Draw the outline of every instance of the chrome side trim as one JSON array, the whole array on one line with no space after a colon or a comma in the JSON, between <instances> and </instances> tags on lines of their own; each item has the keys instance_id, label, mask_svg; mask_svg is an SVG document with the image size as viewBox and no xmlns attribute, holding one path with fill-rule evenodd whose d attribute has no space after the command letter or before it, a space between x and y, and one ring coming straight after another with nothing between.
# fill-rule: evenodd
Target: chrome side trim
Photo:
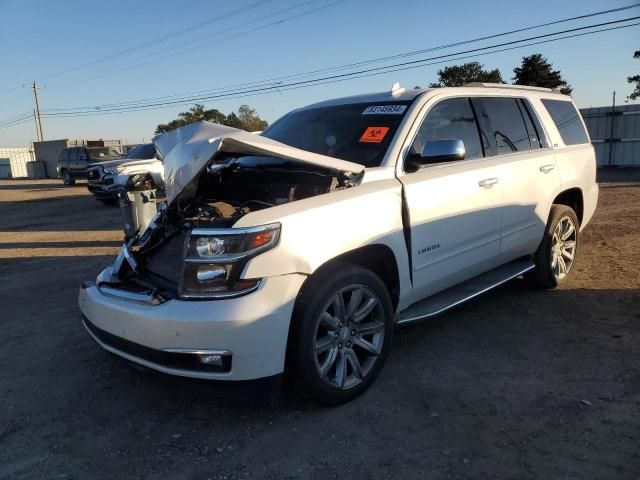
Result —
<instances>
[{"instance_id":1,"label":"chrome side trim","mask_svg":"<svg viewBox=\"0 0 640 480\"><path fill-rule=\"evenodd\" d=\"M150 294L143 294L131 292L110 287L97 286L99 292L105 295L114 297L137 303L145 304L150 305L159 305L161 301Z\"/></svg>"},{"instance_id":2,"label":"chrome side trim","mask_svg":"<svg viewBox=\"0 0 640 480\"><path fill-rule=\"evenodd\" d=\"M213 355L228 356L232 355L232 352L228 350L203 349L195 349L173 348L162 349L164 352L171 353L191 354L200 355Z\"/></svg>"},{"instance_id":3,"label":"chrome side trim","mask_svg":"<svg viewBox=\"0 0 640 480\"><path fill-rule=\"evenodd\" d=\"M181 294L180 297L181 299L192 300L221 300L230 299L246 295L252 293L258 289L263 283L263 279L259 279L254 286L243 290L228 292L219 292L207 294Z\"/></svg>"},{"instance_id":4,"label":"chrome side trim","mask_svg":"<svg viewBox=\"0 0 640 480\"><path fill-rule=\"evenodd\" d=\"M252 227L240 228L196 228L191 231L191 235L199 236L222 235L242 235L244 234L261 232L271 230L277 230L281 228L281 224L276 222L276 223Z\"/></svg>"},{"instance_id":5,"label":"chrome side trim","mask_svg":"<svg viewBox=\"0 0 640 480\"><path fill-rule=\"evenodd\" d=\"M402 319L396 322L396 325L405 325L438 315L454 307L472 299L505 283L535 268L534 264L527 265L528 266L513 273L499 281L488 286L468 296L458 300L448 305L437 310L423 315L412 317Z\"/></svg>"}]
</instances>

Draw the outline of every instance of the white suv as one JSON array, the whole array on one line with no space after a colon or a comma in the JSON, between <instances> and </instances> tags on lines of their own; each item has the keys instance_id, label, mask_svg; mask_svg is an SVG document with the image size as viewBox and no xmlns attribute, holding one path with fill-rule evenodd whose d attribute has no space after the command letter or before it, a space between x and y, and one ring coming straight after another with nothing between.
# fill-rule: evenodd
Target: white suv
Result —
<instances>
[{"instance_id":1,"label":"white suv","mask_svg":"<svg viewBox=\"0 0 640 480\"><path fill-rule=\"evenodd\" d=\"M472 83L466 87L419 90L402 89L323 102L288 113L259 136L202 121L157 137L154 142L164 160L167 202L147 230L124 245L113 266L82 286L78 297L85 327L100 346L133 362L173 375L224 380L279 379L286 369L317 402L334 405L352 399L372 384L388 355L394 326L426 319L522 274L538 287L554 288L571 273L579 244L579 233L595 212L598 194L594 153L581 117L570 98L546 89Z\"/></svg>"}]
</instances>

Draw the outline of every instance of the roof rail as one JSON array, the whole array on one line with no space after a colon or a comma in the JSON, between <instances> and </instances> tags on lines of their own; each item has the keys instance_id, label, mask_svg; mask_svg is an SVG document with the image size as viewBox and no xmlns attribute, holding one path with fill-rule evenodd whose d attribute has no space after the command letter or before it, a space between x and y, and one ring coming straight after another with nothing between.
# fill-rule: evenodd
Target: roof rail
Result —
<instances>
[{"instance_id":1,"label":"roof rail","mask_svg":"<svg viewBox=\"0 0 640 480\"><path fill-rule=\"evenodd\" d=\"M525 90L551 92L558 93L558 90L542 87L522 85L502 84L494 83L472 82L462 85L465 87L473 87L496 88L514 89Z\"/></svg>"}]
</instances>

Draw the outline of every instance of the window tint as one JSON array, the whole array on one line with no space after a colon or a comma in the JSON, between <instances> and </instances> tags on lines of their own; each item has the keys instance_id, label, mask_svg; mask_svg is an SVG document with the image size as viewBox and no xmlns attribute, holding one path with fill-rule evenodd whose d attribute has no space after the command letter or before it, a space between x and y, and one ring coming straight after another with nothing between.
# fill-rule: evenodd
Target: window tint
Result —
<instances>
[{"instance_id":1,"label":"window tint","mask_svg":"<svg viewBox=\"0 0 640 480\"><path fill-rule=\"evenodd\" d=\"M532 106L528 100L520 99L519 104L521 107L524 116L527 123L527 129L529 130L531 123L533 127L540 148L548 148L549 146L546 136L539 119ZM532 148L536 148L533 141L532 142ZM531 132L530 137L531 139Z\"/></svg>"},{"instance_id":2,"label":"window tint","mask_svg":"<svg viewBox=\"0 0 640 480\"><path fill-rule=\"evenodd\" d=\"M156 154L155 148L153 144L144 144L137 146L128 152L126 156L127 159L150 159L155 158Z\"/></svg>"},{"instance_id":3,"label":"window tint","mask_svg":"<svg viewBox=\"0 0 640 480\"><path fill-rule=\"evenodd\" d=\"M588 136L577 111L573 103L569 101L542 99L543 104L549 113L555 124L560 134L563 141L566 145L584 144L589 142Z\"/></svg>"},{"instance_id":4,"label":"window tint","mask_svg":"<svg viewBox=\"0 0 640 480\"><path fill-rule=\"evenodd\" d=\"M70 161L74 161L78 159L78 148L73 148L72 150L71 148Z\"/></svg>"},{"instance_id":5,"label":"window tint","mask_svg":"<svg viewBox=\"0 0 640 480\"><path fill-rule=\"evenodd\" d=\"M479 158L483 156L483 151L477 126L472 108L468 98L452 98L440 102L430 109L420 128L412 147L415 153L420 153L427 142L434 140L452 140L459 139L464 142L465 150L465 159Z\"/></svg>"},{"instance_id":6,"label":"window tint","mask_svg":"<svg viewBox=\"0 0 640 480\"><path fill-rule=\"evenodd\" d=\"M62 150L59 156L59 161L62 162L67 161L69 158L70 149L66 148Z\"/></svg>"},{"instance_id":7,"label":"window tint","mask_svg":"<svg viewBox=\"0 0 640 480\"><path fill-rule=\"evenodd\" d=\"M78 149L78 159L81 160L87 160L87 155L85 150L83 149Z\"/></svg>"},{"instance_id":8,"label":"window tint","mask_svg":"<svg viewBox=\"0 0 640 480\"><path fill-rule=\"evenodd\" d=\"M409 107L410 102L376 102L370 103L338 105L304 109L292 112L283 117L263 132L262 136L308 151L358 163L367 167L376 167L380 165L404 116Z\"/></svg>"},{"instance_id":9,"label":"window tint","mask_svg":"<svg viewBox=\"0 0 640 480\"><path fill-rule=\"evenodd\" d=\"M541 148L539 138L536 130L528 113L523 104L521 99L517 99L517 104L519 108L524 121L528 136L529 143L531 149L537 149Z\"/></svg>"},{"instance_id":10,"label":"window tint","mask_svg":"<svg viewBox=\"0 0 640 480\"><path fill-rule=\"evenodd\" d=\"M481 98L473 99L474 105L479 105L485 119L484 126L490 141L494 147L496 155L505 154L520 151L525 151L531 148L529 137L522 113L515 98Z\"/></svg>"}]
</instances>

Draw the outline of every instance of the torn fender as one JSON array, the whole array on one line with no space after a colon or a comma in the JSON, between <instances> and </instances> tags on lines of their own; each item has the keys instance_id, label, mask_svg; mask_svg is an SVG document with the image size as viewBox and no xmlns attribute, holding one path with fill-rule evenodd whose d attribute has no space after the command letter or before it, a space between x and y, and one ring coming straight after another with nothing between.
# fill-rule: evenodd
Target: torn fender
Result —
<instances>
[{"instance_id":1,"label":"torn fender","mask_svg":"<svg viewBox=\"0 0 640 480\"><path fill-rule=\"evenodd\" d=\"M189 187L194 188L193 181L219 153L225 152L234 154L278 157L331 169L351 177L353 185L361 182L365 167L359 164L305 151L268 138L241 130L204 121L200 121L171 131L155 137L153 142L163 159L164 164L167 202L170 204Z\"/></svg>"}]
</instances>

